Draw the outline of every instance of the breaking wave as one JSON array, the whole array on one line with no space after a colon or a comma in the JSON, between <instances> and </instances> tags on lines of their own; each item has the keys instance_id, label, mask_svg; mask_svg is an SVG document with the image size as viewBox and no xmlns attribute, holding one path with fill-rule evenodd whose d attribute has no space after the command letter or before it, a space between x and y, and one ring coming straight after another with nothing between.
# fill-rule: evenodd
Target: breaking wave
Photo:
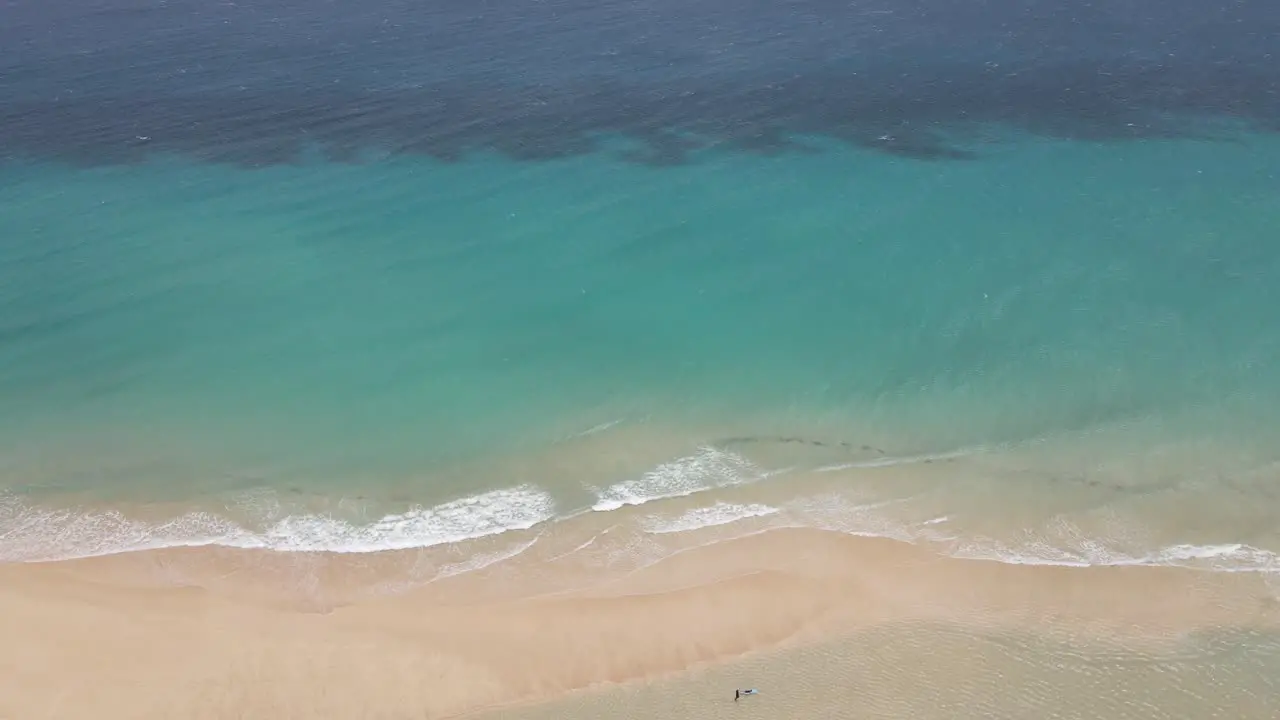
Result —
<instances>
[{"instance_id":1,"label":"breaking wave","mask_svg":"<svg viewBox=\"0 0 1280 720\"><path fill-rule=\"evenodd\" d=\"M164 548L215 546L288 552L364 553L431 547L497 535L582 516L582 512L563 512L547 490L526 484L381 516L370 522L312 513L288 514L268 491L238 497L228 515L194 510L165 521L149 522L129 517L117 510L39 507L15 495L0 495L0 562L38 562L90 557ZM894 507L911 499L856 503L836 494L802 497L783 503L731 502L715 494L769 478L772 473L729 451L707 447L689 456L666 462L628 481L597 489L588 512L609 512L671 498L685 498L706 492L713 498L694 508L685 503L678 513L637 515L635 529L650 537L701 530L755 519L769 528L801 527L929 545L952 557L1018 564L1084 566L1107 565L1169 565L1217 571L1280 573L1280 554L1247 543L1177 544L1145 550L1130 538L1094 538L1069 523L1013 539L987 538L964 532L946 515L905 523ZM463 572L497 561L481 554L457 563L450 572ZM244 516L246 508L262 517L252 528L232 520L229 515ZM914 462L923 458L889 458L890 463Z\"/></svg>"},{"instance_id":2,"label":"breaking wave","mask_svg":"<svg viewBox=\"0 0 1280 720\"><path fill-rule=\"evenodd\" d=\"M11 496L0 502L0 561L30 562L89 557L160 548L213 546L293 552L364 553L435 546L530 528L554 517L554 502L547 492L529 485L492 491L426 508L414 508L402 513L388 514L371 523L361 524L327 515L307 514L285 516L260 530L251 530L215 512L190 512L168 521L150 523L131 518L116 510L52 509L30 506Z\"/></svg>"}]
</instances>

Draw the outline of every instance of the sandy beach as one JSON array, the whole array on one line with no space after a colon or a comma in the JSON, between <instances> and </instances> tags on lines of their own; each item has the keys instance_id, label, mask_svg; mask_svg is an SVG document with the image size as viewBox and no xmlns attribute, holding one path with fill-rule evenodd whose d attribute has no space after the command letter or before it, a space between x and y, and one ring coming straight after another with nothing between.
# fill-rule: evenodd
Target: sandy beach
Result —
<instances>
[{"instance_id":1,"label":"sandy beach","mask_svg":"<svg viewBox=\"0 0 1280 720\"><path fill-rule=\"evenodd\" d=\"M517 582L527 557L395 592L355 592L403 569L405 555L310 555L203 548L142 552L74 561L0 566L0 718L441 718L494 711L505 717L546 714L598 716L623 701L630 717L718 717L732 711L760 717L804 716L879 717L1025 717L1040 704L1085 687L1103 704L1145 698L1154 707L1095 717L1208 717L1168 709L1202 682L1218 690L1197 697L1237 718L1274 717L1280 695L1268 670L1280 662L1276 589L1265 573L1216 573L1174 568L1033 566L947 558L902 542L785 528L688 549L646 568L618 573L547 564L537 584ZM732 688L760 686L762 695L733 706ZM1087 703L1036 717L1090 717ZM963 699L981 686L996 694L976 704ZM305 565L308 584L282 583ZM1170 695L1156 681L1182 689ZM934 715L909 715L932 706Z\"/></svg>"}]
</instances>

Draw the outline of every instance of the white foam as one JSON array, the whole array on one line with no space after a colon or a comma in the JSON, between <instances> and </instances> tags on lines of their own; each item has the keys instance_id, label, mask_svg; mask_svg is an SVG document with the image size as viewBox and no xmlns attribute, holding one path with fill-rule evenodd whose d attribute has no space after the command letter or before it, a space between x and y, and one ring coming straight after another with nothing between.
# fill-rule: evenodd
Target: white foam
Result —
<instances>
[{"instance_id":1,"label":"white foam","mask_svg":"<svg viewBox=\"0 0 1280 720\"><path fill-rule=\"evenodd\" d=\"M647 533L658 534L684 532L728 524L752 518L764 517L778 513L778 508L760 504L735 504L719 502L711 506L691 509L674 519L651 517L643 524Z\"/></svg>"},{"instance_id":2,"label":"white foam","mask_svg":"<svg viewBox=\"0 0 1280 720\"><path fill-rule=\"evenodd\" d=\"M952 541L945 554L961 559L993 561L1013 565L1043 565L1077 567L1090 567L1094 563L1073 553L1042 543L1031 543L1025 546L1012 547L1005 543L989 539Z\"/></svg>"},{"instance_id":3,"label":"white foam","mask_svg":"<svg viewBox=\"0 0 1280 720\"><path fill-rule=\"evenodd\" d=\"M576 554L594 545L598 538L608 532L608 528L597 535L592 537L573 548L550 557L546 559L548 563L563 559Z\"/></svg>"},{"instance_id":4,"label":"white foam","mask_svg":"<svg viewBox=\"0 0 1280 720\"><path fill-rule=\"evenodd\" d=\"M577 438L588 437L611 429L623 423L625 421L624 417L601 423L579 432L572 434L569 438Z\"/></svg>"},{"instance_id":5,"label":"white foam","mask_svg":"<svg viewBox=\"0 0 1280 720\"><path fill-rule=\"evenodd\" d=\"M1199 546L1183 544L1167 547L1143 559L1152 564L1174 564L1205 568L1228 572L1269 572L1280 573L1280 555L1271 551L1245 544L1228 544Z\"/></svg>"},{"instance_id":6,"label":"white foam","mask_svg":"<svg viewBox=\"0 0 1280 720\"><path fill-rule=\"evenodd\" d=\"M247 548L258 547L275 550L342 552L368 552L426 547L488 536L512 530L524 530L554 517L554 501L545 491L526 485L515 488L492 491L427 508L417 508L401 514L390 514L369 525L354 525L344 520L324 516L308 515L286 517L249 542L238 546Z\"/></svg>"},{"instance_id":7,"label":"white foam","mask_svg":"<svg viewBox=\"0 0 1280 720\"><path fill-rule=\"evenodd\" d=\"M1047 565L1077 567L1115 566L1172 566L1214 571L1280 573L1280 553L1242 543L1202 545L1180 544L1148 550L1137 550L1134 539L1118 534L1109 540L1089 536L1079 528L1061 519L1054 520L1044 535L1028 533L1015 542L963 535L951 517L942 516L916 523L905 522L882 510L906 502L911 498L860 504L856 504L842 496L831 494L795 500L784 505L780 519L785 523L863 537L880 537L932 547L954 558L992 561L1018 565ZM945 523L957 534L943 534L938 528Z\"/></svg>"},{"instance_id":8,"label":"white foam","mask_svg":"<svg viewBox=\"0 0 1280 720\"><path fill-rule=\"evenodd\" d=\"M448 564L441 568L432 581L439 580L461 574L477 571L505 561L524 553L535 545L541 537L537 536L527 541L516 543L507 548L489 553L478 554L464 561Z\"/></svg>"},{"instance_id":9,"label":"white foam","mask_svg":"<svg viewBox=\"0 0 1280 720\"><path fill-rule=\"evenodd\" d=\"M598 499L591 509L606 512L630 505L639 505L656 500L690 495L714 488L737 485L762 479L765 474L748 460L730 452L710 447L703 447L695 454L659 465L638 478L620 483L598 492Z\"/></svg>"},{"instance_id":10,"label":"white foam","mask_svg":"<svg viewBox=\"0 0 1280 720\"><path fill-rule=\"evenodd\" d=\"M553 498L541 489L526 485L463 498L432 507L418 507L364 523L330 515L291 513L270 490L250 491L232 500L235 516L250 518L253 528L245 527L224 516L208 512L191 512L164 522L145 522L113 510L54 509L31 506L12 495L0 495L0 562L35 562L89 557L163 548L217 546L290 552L366 553L428 547L525 529L556 518ZM602 490L592 510L604 511L761 479L766 474L736 454L705 447L694 455L665 463L635 479Z\"/></svg>"},{"instance_id":11,"label":"white foam","mask_svg":"<svg viewBox=\"0 0 1280 720\"><path fill-rule=\"evenodd\" d=\"M287 515L256 532L210 512L192 512L162 523L147 523L126 517L117 511L54 510L28 506L11 497L0 502L0 561L29 562L89 557L168 547L220 546L290 552L362 553L427 547L530 528L554 517L554 503L549 494L529 485L492 491L427 508L415 508L404 513L390 514L365 525L326 515Z\"/></svg>"},{"instance_id":12,"label":"white foam","mask_svg":"<svg viewBox=\"0 0 1280 720\"><path fill-rule=\"evenodd\" d=\"M1167 548L1160 553L1171 560L1210 560L1238 555L1243 551L1256 551L1258 550L1238 543L1231 544L1200 546L1182 544Z\"/></svg>"},{"instance_id":13,"label":"white foam","mask_svg":"<svg viewBox=\"0 0 1280 720\"><path fill-rule=\"evenodd\" d=\"M27 506L9 497L0 507L0 562L28 562L100 556L124 552L172 547L202 546L221 543L234 544L250 542L252 535L230 521L209 513L191 513L157 524L151 524L131 519L116 511L82 511L75 509L49 509Z\"/></svg>"},{"instance_id":14,"label":"white foam","mask_svg":"<svg viewBox=\"0 0 1280 720\"><path fill-rule=\"evenodd\" d=\"M889 456L825 466L817 468L815 472L833 472L851 469L863 469L889 467L901 465L924 463L956 459L989 451L984 447L976 447L940 453L926 454L907 456Z\"/></svg>"},{"instance_id":15,"label":"white foam","mask_svg":"<svg viewBox=\"0 0 1280 720\"><path fill-rule=\"evenodd\" d=\"M904 502L908 499L879 501L859 504L833 493L800 499L787 503L785 507L786 516L799 527L809 527L856 536L888 538L906 542L914 542L918 535L909 527L880 511L886 507Z\"/></svg>"},{"instance_id":16,"label":"white foam","mask_svg":"<svg viewBox=\"0 0 1280 720\"><path fill-rule=\"evenodd\" d=\"M209 512L192 512L164 522L146 523L115 511L41 508L29 505L13 495L0 495L0 562L35 562L88 557L170 547L220 546L288 552L366 553L428 547L528 529L557 518L553 498L540 488L527 485L478 494L430 507L419 507L363 523L326 515L290 514L273 493L260 490L235 499L237 516L251 515L256 531ZM889 507L911 502L912 498L858 503L839 493L795 499L780 506L721 502L688 510L673 518L653 514L640 521L645 536L621 551L645 555L666 552L654 536L717 526L768 515L770 527L808 527L861 536L882 537L929 546L954 557L1016 564L1085 567L1104 565L1170 565L1216 571L1280 573L1280 554L1244 543L1180 544L1158 547L1119 516L1109 523L1102 539L1062 518L1033 533L999 539L969 535L955 517L931 515L917 522L908 522ZM592 511L602 512L762 480L770 475L737 454L705 447L693 455L665 463L639 477L601 490ZM536 539L505 550L460 561L448 574L487 566L526 551Z\"/></svg>"},{"instance_id":17,"label":"white foam","mask_svg":"<svg viewBox=\"0 0 1280 720\"><path fill-rule=\"evenodd\" d=\"M1191 545L1179 544L1140 554L1127 554L1098 543L1093 550L1064 549L1044 543L1035 543L1014 547L992 540L968 542L954 546L949 554L957 558L987 560L1019 565L1051 565L1077 567L1120 566L1168 566L1224 572L1249 572L1280 573L1280 554L1246 544Z\"/></svg>"},{"instance_id":18,"label":"white foam","mask_svg":"<svg viewBox=\"0 0 1280 720\"><path fill-rule=\"evenodd\" d=\"M1180 544L1144 551L1125 550L1098 538L1072 544L1067 547L1041 540L1030 539L1016 545L985 538L960 541L950 537L941 543L950 555L957 558L986 560L1018 565L1051 565L1076 567L1123 566L1159 566L1230 572L1280 572L1280 555L1272 551L1241 543L1204 545Z\"/></svg>"}]
</instances>

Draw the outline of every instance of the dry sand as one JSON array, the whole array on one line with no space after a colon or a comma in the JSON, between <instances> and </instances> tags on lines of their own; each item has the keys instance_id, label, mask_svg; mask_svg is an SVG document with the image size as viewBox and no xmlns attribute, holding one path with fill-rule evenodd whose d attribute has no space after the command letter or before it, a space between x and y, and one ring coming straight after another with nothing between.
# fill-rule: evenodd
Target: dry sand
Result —
<instances>
[{"instance_id":1,"label":"dry sand","mask_svg":"<svg viewBox=\"0 0 1280 720\"><path fill-rule=\"evenodd\" d=\"M523 556L510 562L541 574L540 583L515 582L499 567L385 595L351 592L322 604L294 583L282 589L283 568L305 563L313 586L364 586L404 565L404 557L318 555L203 549L164 550L56 563L0 566L0 718L431 718L493 712L501 716L752 717L1206 717L1199 708L1216 708L1224 718L1276 717L1280 710L1274 677L1280 608L1266 575L1141 567L1068 568L945 558L902 542L785 528L692 549L637 571L623 573L548 565L544 573ZM760 685L750 705L730 701L733 685ZM176 587L172 568L185 569Z\"/></svg>"}]
</instances>

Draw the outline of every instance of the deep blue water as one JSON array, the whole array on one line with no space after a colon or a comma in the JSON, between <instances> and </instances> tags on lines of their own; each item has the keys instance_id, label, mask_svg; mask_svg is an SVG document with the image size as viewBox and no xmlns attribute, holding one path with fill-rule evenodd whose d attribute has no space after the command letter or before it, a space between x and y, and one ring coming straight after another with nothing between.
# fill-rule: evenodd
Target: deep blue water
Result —
<instances>
[{"instance_id":1,"label":"deep blue water","mask_svg":"<svg viewBox=\"0 0 1280 720\"><path fill-rule=\"evenodd\" d=\"M712 143L760 154L789 148L796 134L816 134L915 158L968 158L964 138L984 123L996 122L1050 137L1108 139L1201 135L1225 118L1274 132L1280 112L1275 54L1280 14L1262 0L1221 3L1145 0L1102 3L999 0L972 3L809 0L765 3L597 2L335 2L144 0L98 2L9 0L0 34L0 89L6 98L1 154L12 157L58 158L76 163L135 162L157 151L250 165L290 162L305 145L316 144L340 160L373 148L456 160L475 150L495 150L515 159L532 160L590 152L600 135L625 134L642 143L633 160L664 165L687 161L688 151Z\"/></svg>"}]
</instances>

